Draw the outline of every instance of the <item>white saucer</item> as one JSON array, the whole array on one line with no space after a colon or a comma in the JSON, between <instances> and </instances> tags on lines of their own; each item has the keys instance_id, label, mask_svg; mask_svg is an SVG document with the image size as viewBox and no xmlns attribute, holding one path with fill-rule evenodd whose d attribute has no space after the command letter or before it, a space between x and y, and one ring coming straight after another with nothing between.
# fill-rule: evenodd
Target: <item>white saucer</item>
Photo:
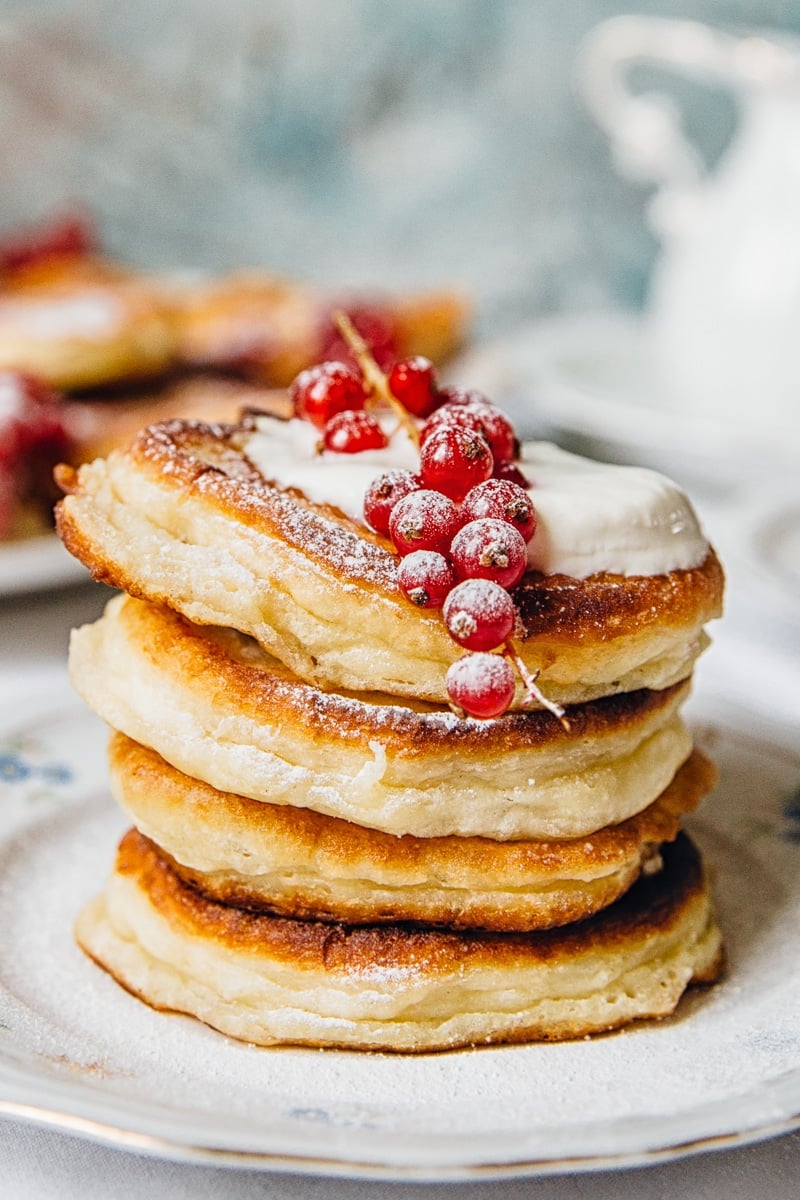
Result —
<instances>
[{"instance_id":1,"label":"white saucer","mask_svg":"<svg viewBox=\"0 0 800 1200\"><path fill-rule=\"evenodd\" d=\"M88 572L82 564L67 552L55 534L44 535L15 542L0 543L0 598L48 590L88 580Z\"/></svg>"},{"instance_id":2,"label":"white saucer","mask_svg":"<svg viewBox=\"0 0 800 1200\"><path fill-rule=\"evenodd\" d=\"M453 381L483 390L511 413L522 436L546 436L595 457L654 466L679 477L684 473L713 482L739 482L773 469L795 471L800 457L800 427L777 429L758 424L758 405L754 404L752 422L724 422L685 410L662 388L648 350L648 341L641 316L611 311L591 314L555 316L525 325L508 337L477 348L458 362Z\"/></svg>"}]
</instances>

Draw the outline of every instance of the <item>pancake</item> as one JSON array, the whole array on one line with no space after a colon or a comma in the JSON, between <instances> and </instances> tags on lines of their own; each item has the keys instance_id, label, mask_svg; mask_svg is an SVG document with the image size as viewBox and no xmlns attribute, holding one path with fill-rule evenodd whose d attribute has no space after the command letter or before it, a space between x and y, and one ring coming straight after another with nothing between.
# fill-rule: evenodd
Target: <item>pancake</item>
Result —
<instances>
[{"instance_id":1,"label":"pancake","mask_svg":"<svg viewBox=\"0 0 800 1200\"><path fill-rule=\"evenodd\" d=\"M617 899L642 872L659 868L658 846L678 835L681 815L692 810L713 784L716 773L708 760L696 750L656 802L624 823L598 831L586 839L502 842L484 838L399 838L306 810L272 805L221 792L174 769L155 753L116 733L108 746L111 781L114 797L139 830L156 843L179 877L213 900L287 916L356 923L409 921L463 928L477 927L506 931L545 928L582 919Z\"/></svg>"},{"instance_id":2,"label":"pancake","mask_svg":"<svg viewBox=\"0 0 800 1200\"><path fill-rule=\"evenodd\" d=\"M75 465L107 454L115 448L127 446L143 427L161 420L174 418L215 422L236 422L243 411L252 408L274 412L277 417L291 415L286 393L230 376L198 372L177 378L171 377L144 385L101 389L64 400L63 410L76 447L69 460Z\"/></svg>"},{"instance_id":3,"label":"pancake","mask_svg":"<svg viewBox=\"0 0 800 1200\"><path fill-rule=\"evenodd\" d=\"M445 673L461 653L434 610L414 608L399 592L396 575L397 558L387 542L339 510L270 484L244 453L251 431L248 427L208 426L192 422L166 422L143 431L127 450L58 475L67 495L57 508L58 527L67 548L87 565L94 576L139 597L167 604L197 623L233 627L251 636L304 679L324 689L375 690L447 704ZM721 609L722 571L713 550L706 546L700 563L653 574L595 573L585 578L528 571L513 594L518 606L520 653L529 671L540 671L539 687L554 702L571 705L612 693L664 687L687 677L705 642L704 624ZM643 530L651 542L656 531Z\"/></svg>"},{"instance_id":4,"label":"pancake","mask_svg":"<svg viewBox=\"0 0 800 1200\"><path fill-rule=\"evenodd\" d=\"M299 371L323 357L341 357L346 350L330 344L330 313L333 308L355 308L346 299L328 296L315 287L252 270L203 284L195 282L177 301L178 357L192 368L229 368L270 386L287 386ZM461 296L448 292L385 298L367 305L356 297L355 310L367 316L368 328L377 327L392 358L421 353L440 363L450 356L463 344L468 310Z\"/></svg>"},{"instance_id":5,"label":"pancake","mask_svg":"<svg viewBox=\"0 0 800 1200\"><path fill-rule=\"evenodd\" d=\"M28 372L54 387L68 391L123 380L145 378L162 373L174 361L175 339L171 306L157 283L138 273L98 259L74 256L48 259L17 271L0 286L0 368Z\"/></svg>"},{"instance_id":6,"label":"pancake","mask_svg":"<svg viewBox=\"0 0 800 1200\"><path fill-rule=\"evenodd\" d=\"M181 882L152 843L133 830L122 841L112 876L104 893L82 910L75 933L82 948L131 992L156 1009L190 1014L228 1035L260 1045L287 1044L417 1052L496 1043L575 1038L616 1028L638 1019L669 1015L690 982L711 982L721 969L721 943L698 853L685 835L664 850L664 871L640 880L619 902L591 919L562 929L525 934L478 933L412 928L402 925L348 927L255 914L213 902Z\"/></svg>"},{"instance_id":7,"label":"pancake","mask_svg":"<svg viewBox=\"0 0 800 1200\"><path fill-rule=\"evenodd\" d=\"M114 597L101 620L72 632L69 669L74 686L91 708L113 728L150 747L183 772L219 788L265 802L303 807L393 834L487 836L496 839L575 837L623 820L647 806L662 792L691 750L691 738L679 712L689 684L610 697L572 708L569 732L549 712L512 712L491 722L459 717L448 709L402 703L374 693L324 693L300 680L251 640L231 630L195 626L171 611L127 597Z\"/></svg>"}]
</instances>

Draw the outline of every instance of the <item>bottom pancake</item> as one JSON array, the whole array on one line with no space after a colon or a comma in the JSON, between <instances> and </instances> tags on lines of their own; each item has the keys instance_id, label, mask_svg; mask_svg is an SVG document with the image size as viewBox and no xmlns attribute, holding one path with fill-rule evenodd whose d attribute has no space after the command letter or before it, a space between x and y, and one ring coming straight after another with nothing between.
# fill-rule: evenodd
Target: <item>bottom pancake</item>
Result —
<instances>
[{"instance_id":1,"label":"bottom pancake","mask_svg":"<svg viewBox=\"0 0 800 1200\"><path fill-rule=\"evenodd\" d=\"M210 901L182 882L153 844L133 829L123 839L107 890L82 910L75 933L82 948L131 992L156 1009L191 1014L231 1037L262 1045L287 1044L420 1053L483 1044L568 1039L613 1029L635 1020L669 1015L690 982L712 982L722 963L721 941L699 855L685 833L663 851L664 870L641 879L618 903L586 921L557 930L528 934L477 933L414 928L400 925L349 927L256 914Z\"/></svg>"},{"instance_id":2,"label":"bottom pancake","mask_svg":"<svg viewBox=\"0 0 800 1200\"><path fill-rule=\"evenodd\" d=\"M645 871L657 868L659 845L677 836L681 815L692 810L713 784L717 773L707 758L695 750L660 797L646 809L618 825L576 839L500 842L478 837L401 838L309 810L269 804L217 790L178 771L152 751L117 733L109 745L109 763L114 796L140 831L157 844L179 877L212 900L293 917L360 923L411 921L465 928L524 931L569 923L586 917L613 902Z\"/></svg>"}]
</instances>

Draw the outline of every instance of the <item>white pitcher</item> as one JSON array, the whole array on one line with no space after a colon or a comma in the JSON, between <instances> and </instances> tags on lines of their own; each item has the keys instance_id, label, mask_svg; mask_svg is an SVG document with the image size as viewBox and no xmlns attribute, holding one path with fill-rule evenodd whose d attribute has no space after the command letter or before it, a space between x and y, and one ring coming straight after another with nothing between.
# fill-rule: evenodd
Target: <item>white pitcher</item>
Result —
<instances>
[{"instance_id":1,"label":"white pitcher","mask_svg":"<svg viewBox=\"0 0 800 1200\"><path fill-rule=\"evenodd\" d=\"M630 178L659 185L650 206L650 220L662 246L650 286L647 323L664 394L672 405L723 421L786 432L797 439L800 420L800 43L777 35L725 33L694 22L626 15L603 23L590 34L578 58L577 82L591 112L609 136L618 168ZM714 171L710 175L682 131L675 104L657 93L633 94L626 83L630 68L642 62L667 67L710 85L731 88L739 110L736 134Z\"/></svg>"}]
</instances>

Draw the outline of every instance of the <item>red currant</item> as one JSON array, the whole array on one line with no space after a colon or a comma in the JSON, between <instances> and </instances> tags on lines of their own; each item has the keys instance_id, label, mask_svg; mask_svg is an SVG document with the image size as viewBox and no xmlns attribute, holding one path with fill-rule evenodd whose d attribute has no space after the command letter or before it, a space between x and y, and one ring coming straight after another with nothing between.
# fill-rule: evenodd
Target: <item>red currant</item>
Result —
<instances>
[{"instance_id":1,"label":"red currant","mask_svg":"<svg viewBox=\"0 0 800 1200\"><path fill-rule=\"evenodd\" d=\"M469 389L456 386L448 386L440 389L439 393L442 404L449 406L459 406L474 403L490 403L485 394L475 389Z\"/></svg>"},{"instance_id":2,"label":"red currant","mask_svg":"<svg viewBox=\"0 0 800 1200\"><path fill-rule=\"evenodd\" d=\"M67 411L60 396L32 377L13 372L0 372L0 537L9 534L20 505L24 510L40 512L43 517L49 517L57 491L52 478L54 465L68 458L74 446Z\"/></svg>"},{"instance_id":3,"label":"red currant","mask_svg":"<svg viewBox=\"0 0 800 1200\"><path fill-rule=\"evenodd\" d=\"M415 550L431 550L445 554L460 521L458 510L452 500L439 492L423 488L411 492L398 501L392 511L389 521L389 532L399 554L403 556Z\"/></svg>"},{"instance_id":4,"label":"red currant","mask_svg":"<svg viewBox=\"0 0 800 1200\"><path fill-rule=\"evenodd\" d=\"M396 361L390 372L388 381L390 390L394 396L410 412L418 417L427 417L439 405L436 371L432 361L422 356L416 356Z\"/></svg>"},{"instance_id":5,"label":"red currant","mask_svg":"<svg viewBox=\"0 0 800 1200\"><path fill-rule=\"evenodd\" d=\"M354 327L369 346L373 357L382 369L387 370L397 355L395 323L389 308L376 303L371 305L365 304L357 305L332 302L328 307L330 312L340 309L345 311ZM356 365L349 346L336 326L326 314L319 336L317 359L338 359Z\"/></svg>"},{"instance_id":6,"label":"red currant","mask_svg":"<svg viewBox=\"0 0 800 1200\"><path fill-rule=\"evenodd\" d=\"M359 410L364 408L366 397L361 377L355 370L338 361L326 361L306 369L299 374L290 386L289 394L293 403L295 415L310 422L321 429L337 413L347 410Z\"/></svg>"},{"instance_id":7,"label":"red currant","mask_svg":"<svg viewBox=\"0 0 800 1200\"><path fill-rule=\"evenodd\" d=\"M421 483L418 477L410 471L402 469L394 469L379 476L371 483L365 495L364 504L364 517L368 525L375 531L389 537L389 518L394 507L403 496L420 489Z\"/></svg>"},{"instance_id":8,"label":"red currant","mask_svg":"<svg viewBox=\"0 0 800 1200\"><path fill-rule=\"evenodd\" d=\"M482 397L478 399L461 399L447 403L436 409L426 421L419 434L422 446L434 432L443 426L455 425L481 433L487 441L497 464L509 461L519 456L519 443L512 424L501 410ZM463 397L474 396L480 397L480 393L464 393Z\"/></svg>"},{"instance_id":9,"label":"red currant","mask_svg":"<svg viewBox=\"0 0 800 1200\"><path fill-rule=\"evenodd\" d=\"M451 700L469 715L477 718L488 719L499 716L506 712L513 699L515 691L515 680L513 671L506 659L496 654L474 653L465 656L451 665L446 676L446 689Z\"/></svg>"},{"instance_id":10,"label":"red currant","mask_svg":"<svg viewBox=\"0 0 800 1200\"><path fill-rule=\"evenodd\" d=\"M362 410L346 410L336 414L326 423L323 435L323 444L325 449L340 453L351 454L371 450L385 448L388 444L388 438L378 422L372 415Z\"/></svg>"},{"instance_id":11,"label":"red currant","mask_svg":"<svg viewBox=\"0 0 800 1200\"><path fill-rule=\"evenodd\" d=\"M458 584L448 594L443 607L443 617L450 636L467 649L481 651L492 650L501 645L509 638L515 625L516 611L513 601L505 589L491 580L472 578Z\"/></svg>"},{"instance_id":12,"label":"red currant","mask_svg":"<svg viewBox=\"0 0 800 1200\"><path fill-rule=\"evenodd\" d=\"M496 463L493 474L494 478L513 482L525 490L534 486L526 477L516 464L512 462Z\"/></svg>"},{"instance_id":13,"label":"red currant","mask_svg":"<svg viewBox=\"0 0 800 1200\"><path fill-rule=\"evenodd\" d=\"M490 477L493 469L493 457L487 442L481 434L456 426L443 425L430 434L420 451L420 473L424 485L438 490L458 502L475 485Z\"/></svg>"},{"instance_id":14,"label":"red currant","mask_svg":"<svg viewBox=\"0 0 800 1200\"><path fill-rule=\"evenodd\" d=\"M469 431L483 435L483 431L479 417L465 404L447 404L436 409L424 423L420 430L420 445L424 445L430 436L442 427L458 426Z\"/></svg>"},{"instance_id":15,"label":"red currant","mask_svg":"<svg viewBox=\"0 0 800 1200\"><path fill-rule=\"evenodd\" d=\"M490 445L496 463L504 463L519 457L520 445L513 426L504 413L496 406L487 401L468 404L465 408L478 419L483 433Z\"/></svg>"},{"instance_id":16,"label":"red currant","mask_svg":"<svg viewBox=\"0 0 800 1200\"><path fill-rule=\"evenodd\" d=\"M86 255L95 249L96 241L95 232L85 215L59 216L36 227L5 238L0 244L0 270L14 270L53 256L72 255Z\"/></svg>"},{"instance_id":17,"label":"red currant","mask_svg":"<svg viewBox=\"0 0 800 1200\"><path fill-rule=\"evenodd\" d=\"M17 372L3 371L0 375L0 461L14 470L24 470L26 461L33 455L51 457L54 462L68 453L71 440L66 421L66 412L59 394L51 390L37 378Z\"/></svg>"},{"instance_id":18,"label":"red currant","mask_svg":"<svg viewBox=\"0 0 800 1200\"><path fill-rule=\"evenodd\" d=\"M398 583L403 594L413 603L419 607L426 607L440 608L455 582L455 575L447 559L437 552L425 550L415 550L402 559L398 567Z\"/></svg>"},{"instance_id":19,"label":"red currant","mask_svg":"<svg viewBox=\"0 0 800 1200\"><path fill-rule=\"evenodd\" d=\"M462 506L462 515L466 521L489 517L505 521L517 529L526 542L530 541L536 529L536 514L532 500L526 491L516 483L505 479L492 478L476 486L465 496Z\"/></svg>"},{"instance_id":20,"label":"red currant","mask_svg":"<svg viewBox=\"0 0 800 1200\"><path fill-rule=\"evenodd\" d=\"M0 539L10 537L13 531L14 520L18 501L14 475L8 465L0 462Z\"/></svg>"},{"instance_id":21,"label":"red currant","mask_svg":"<svg viewBox=\"0 0 800 1200\"><path fill-rule=\"evenodd\" d=\"M504 588L511 588L518 583L525 571L527 563L526 543L520 533L507 522L491 518L480 518L464 525L455 535L450 547L450 557L459 579L485 579L494 581Z\"/></svg>"}]
</instances>

